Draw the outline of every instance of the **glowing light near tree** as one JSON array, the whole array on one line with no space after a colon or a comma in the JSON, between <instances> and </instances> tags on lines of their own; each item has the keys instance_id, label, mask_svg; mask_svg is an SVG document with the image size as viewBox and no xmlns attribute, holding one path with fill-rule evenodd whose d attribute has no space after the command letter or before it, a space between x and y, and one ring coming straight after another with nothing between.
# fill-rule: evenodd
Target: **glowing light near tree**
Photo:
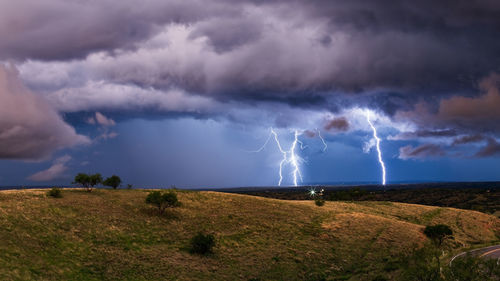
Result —
<instances>
[{"instance_id":1,"label":"glowing light near tree","mask_svg":"<svg viewBox=\"0 0 500 281\"><path fill-rule=\"evenodd\" d=\"M316 191L314 187L313 186L310 190L309 188L309 196L314 197L316 195Z\"/></svg>"}]
</instances>

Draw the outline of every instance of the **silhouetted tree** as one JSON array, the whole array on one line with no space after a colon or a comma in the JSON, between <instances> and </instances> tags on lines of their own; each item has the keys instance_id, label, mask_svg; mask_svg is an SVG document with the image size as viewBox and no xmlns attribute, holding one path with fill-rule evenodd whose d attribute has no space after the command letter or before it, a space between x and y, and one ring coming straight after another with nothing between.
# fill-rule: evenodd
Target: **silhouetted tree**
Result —
<instances>
[{"instance_id":1,"label":"silhouetted tree","mask_svg":"<svg viewBox=\"0 0 500 281\"><path fill-rule=\"evenodd\" d=\"M80 173L75 176L73 184L74 183L76 184L80 184L84 187L90 192L91 191L90 186L90 176L87 174L84 173Z\"/></svg>"},{"instance_id":2,"label":"silhouetted tree","mask_svg":"<svg viewBox=\"0 0 500 281\"><path fill-rule=\"evenodd\" d=\"M119 185L120 187L121 182L122 182L120 177L116 176L117 175L112 175L112 176L107 178L103 183L103 185L113 187L111 188L116 189Z\"/></svg>"},{"instance_id":3,"label":"silhouetted tree","mask_svg":"<svg viewBox=\"0 0 500 281\"><path fill-rule=\"evenodd\" d=\"M89 175L84 173L80 173L75 176L74 183L76 183L80 184L84 187L85 187L88 192L91 192L94 186L98 185L98 184L102 183L102 178L101 174L97 173L98 174Z\"/></svg>"},{"instance_id":4,"label":"silhouetted tree","mask_svg":"<svg viewBox=\"0 0 500 281\"><path fill-rule=\"evenodd\" d=\"M90 186L93 187L101 183L102 183L103 179L100 173L95 173L97 174L90 175Z\"/></svg>"}]
</instances>

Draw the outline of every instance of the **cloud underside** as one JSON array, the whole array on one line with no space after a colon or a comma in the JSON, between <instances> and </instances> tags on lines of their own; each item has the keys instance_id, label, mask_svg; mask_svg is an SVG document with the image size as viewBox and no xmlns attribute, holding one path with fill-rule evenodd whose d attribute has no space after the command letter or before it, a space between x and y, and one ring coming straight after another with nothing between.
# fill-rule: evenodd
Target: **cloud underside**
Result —
<instances>
[{"instance_id":1,"label":"cloud underside","mask_svg":"<svg viewBox=\"0 0 500 281\"><path fill-rule=\"evenodd\" d=\"M12 60L18 65L23 82L33 91L40 94L50 106L47 110L58 125L51 134L64 136L57 145L47 141L44 147L68 147L79 138L54 112L107 112L127 111L158 115L174 113L213 117L222 115L231 120L241 122L260 122L262 116L269 117L275 126L293 126L298 114L276 113L278 108L340 113L315 126L334 133L359 129L355 122L340 116L344 108L368 107L390 118L393 123L411 123L415 128L399 133L393 140L422 140L418 147L402 147L400 158L405 159L439 155L446 149L441 139L449 139L448 147L481 143L483 149L493 146L500 133L500 113L499 75L493 73L500 67L500 36L500 4L494 1L398 1L389 5L385 0L367 1L315 0L311 1L193 0L146 0L138 7L135 0L103 1L20 0L0 3L0 60ZM41 157L52 149L22 147L13 156ZM30 136L47 133L36 126L31 126ZM478 135L483 139L474 142L468 139ZM478 152L478 156L497 154Z\"/></svg>"}]
</instances>

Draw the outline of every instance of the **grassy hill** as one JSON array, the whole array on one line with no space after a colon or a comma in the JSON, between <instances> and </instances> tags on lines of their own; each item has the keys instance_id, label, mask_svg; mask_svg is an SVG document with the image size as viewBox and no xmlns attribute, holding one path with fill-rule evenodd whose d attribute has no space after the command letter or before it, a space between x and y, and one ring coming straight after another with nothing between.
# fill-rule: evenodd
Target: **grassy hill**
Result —
<instances>
[{"instance_id":1,"label":"grassy hill","mask_svg":"<svg viewBox=\"0 0 500 281\"><path fill-rule=\"evenodd\" d=\"M380 274L389 278L396 278L402 258L427 240L421 231L425 225L439 223L449 224L455 232L454 245L457 251L464 247L495 242L500 231L500 220L496 217L473 211L387 202L328 202L322 207L316 206L313 201L288 201L242 195L211 192L177 192L182 205L159 217L154 208L145 204L146 190L95 190L91 193L75 189L63 191L63 198L50 198L43 190L0 191L0 280L319 280L323 277L334 280L369 280ZM215 234L217 242L214 254L206 257L192 254L187 250L190 238L200 231Z\"/></svg>"},{"instance_id":2,"label":"grassy hill","mask_svg":"<svg viewBox=\"0 0 500 281\"><path fill-rule=\"evenodd\" d=\"M390 185L387 190L379 186L339 187L325 187L324 198L331 201L386 201L456 208L474 210L496 215L495 216L500 217L500 182L486 183L458 183L414 184L408 185L406 189L404 185ZM288 200L308 200L307 188L301 187L292 189L266 188L244 189L228 189L228 192L253 195L264 197Z\"/></svg>"}]
</instances>

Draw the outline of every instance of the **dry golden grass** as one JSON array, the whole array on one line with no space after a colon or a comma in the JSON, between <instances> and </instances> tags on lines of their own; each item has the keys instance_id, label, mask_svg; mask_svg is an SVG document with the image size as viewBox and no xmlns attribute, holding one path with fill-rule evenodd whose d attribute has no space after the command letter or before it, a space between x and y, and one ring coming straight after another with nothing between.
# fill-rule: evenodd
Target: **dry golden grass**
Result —
<instances>
[{"instance_id":1,"label":"dry golden grass","mask_svg":"<svg viewBox=\"0 0 500 281\"><path fill-rule=\"evenodd\" d=\"M328 202L322 207L316 206L313 201L285 201L240 195L211 192L177 192L183 206L169 211L163 216L158 216L154 209L144 203L147 190L96 190L91 193L75 189L63 191L63 199L47 198L44 190L0 191L0 280L251 280L315 280L323 276L353 280L369 280L378 273L394 275L383 270L387 261L396 261L426 240L422 233L423 227L428 224L443 223L450 225L456 234L456 248L496 241L500 223L497 218L479 212L405 204L382 202ZM190 254L187 250L189 239L199 231L213 233L218 241L214 255L206 257Z\"/></svg>"}]
</instances>

